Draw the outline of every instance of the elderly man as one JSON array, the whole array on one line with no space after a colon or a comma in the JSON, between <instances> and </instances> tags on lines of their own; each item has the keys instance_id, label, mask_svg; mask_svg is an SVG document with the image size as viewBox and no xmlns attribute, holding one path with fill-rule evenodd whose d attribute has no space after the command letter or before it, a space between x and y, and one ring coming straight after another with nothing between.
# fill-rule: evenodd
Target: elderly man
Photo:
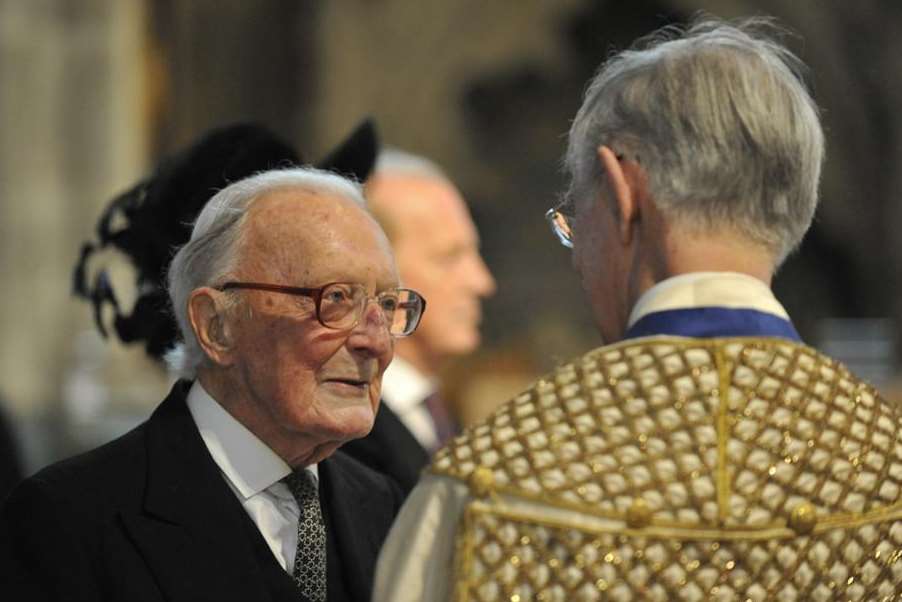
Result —
<instances>
[{"instance_id":1,"label":"elderly man","mask_svg":"<svg viewBox=\"0 0 902 602\"><path fill-rule=\"evenodd\" d=\"M479 252L479 237L464 200L456 187L436 165L426 159L397 150L385 150L380 153L374 172L365 188L370 207L391 240L403 283L421 292L429 301L429 311L415 334L398 342L395 358L384 377L383 402L370 435L347 444L344 450L362 462L395 478L407 493L412 489L433 452L457 432L457 420L440 395L439 373L449 360L473 352L480 343L481 300L495 292L495 283Z\"/></svg>"},{"instance_id":2,"label":"elderly man","mask_svg":"<svg viewBox=\"0 0 902 602\"><path fill-rule=\"evenodd\" d=\"M763 24L701 22L682 32L667 30L610 59L593 79L571 129L566 162L573 180L562 204L549 213L556 233L569 248L603 337L610 343L556 370L441 451L392 528L378 565L375 600L626 600L895 600L902 592L902 411L835 362L803 344L768 286L778 265L800 241L814 214L824 145L816 106L796 75L794 56L764 34Z\"/></svg>"},{"instance_id":3,"label":"elderly man","mask_svg":"<svg viewBox=\"0 0 902 602\"><path fill-rule=\"evenodd\" d=\"M310 168L265 172L227 186L206 203L195 224L190 240L176 255L169 269L169 293L185 346L171 358L183 377L146 423L110 444L42 471L14 491L0 516L0 563L4 594L22 593L9 599L97 600L359 600L369 598L376 554L401 501L401 493L392 482L336 450L342 443L370 432L379 403L382 374L392 357L394 337L409 335L417 325L424 304L419 294L401 287L389 243L377 223L364 209L360 187L343 178Z\"/></svg>"}]
</instances>

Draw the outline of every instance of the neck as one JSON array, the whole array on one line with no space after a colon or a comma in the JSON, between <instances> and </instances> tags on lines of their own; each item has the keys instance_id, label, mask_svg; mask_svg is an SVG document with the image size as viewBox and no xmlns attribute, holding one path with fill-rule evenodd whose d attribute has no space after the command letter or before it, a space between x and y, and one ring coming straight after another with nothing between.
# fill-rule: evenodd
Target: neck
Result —
<instances>
[{"instance_id":1,"label":"neck","mask_svg":"<svg viewBox=\"0 0 902 602\"><path fill-rule=\"evenodd\" d=\"M324 442L320 439L300 433L288 433L278 425L260 404L255 402L252 397L227 371L208 368L199 368L197 379L209 395L233 417L250 431L290 466L295 469L316 463L328 457L341 445L331 441Z\"/></svg>"},{"instance_id":2,"label":"neck","mask_svg":"<svg viewBox=\"0 0 902 602\"><path fill-rule=\"evenodd\" d=\"M629 314L644 293L657 284L671 277L698 272L731 272L744 274L759 280L770 287L777 260L772 251L761 244L750 240L746 235L727 225L719 224L705 229L696 225L688 226L661 213L649 197L644 197L642 217L634 231L635 236L631 243L631 252L627 254L625 291L626 295L623 315L619 316L621 325L625 329ZM615 333L613 340L619 340L622 330Z\"/></svg>"},{"instance_id":3,"label":"neck","mask_svg":"<svg viewBox=\"0 0 902 602\"><path fill-rule=\"evenodd\" d=\"M701 235L697 233L687 233L670 236L666 244L666 251L655 283L668 277L697 272L732 272L744 274L757 279L770 287L775 267L775 261L772 253L760 244L750 242L733 232L726 229L717 235Z\"/></svg>"},{"instance_id":4,"label":"neck","mask_svg":"<svg viewBox=\"0 0 902 602\"><path fill-rule=\"evenodd\" d=\"M657 284L671 277L698 272L730 272L744 274L758 279L770 288L775 264L772 253L760 245L748 241L730 230L724 229L717 235L704 234L696 232L679 232L675 229L670 229L663 245L645 247L646 253L637 260L635 269L631 270L627 285L630 310L621 318L625 328L627 317L644 293Z\"/></svg>"}]
</instances>

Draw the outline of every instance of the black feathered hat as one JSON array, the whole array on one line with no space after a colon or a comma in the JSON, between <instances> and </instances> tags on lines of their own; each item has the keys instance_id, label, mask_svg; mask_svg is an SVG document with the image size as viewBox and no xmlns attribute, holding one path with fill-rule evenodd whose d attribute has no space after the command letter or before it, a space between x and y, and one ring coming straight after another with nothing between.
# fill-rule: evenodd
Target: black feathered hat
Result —
<instances>
[{"instance_id":1,"label":"black feathered hat","mask_svg":"<svg viewBox=\"0 0 902 602\"><path fill-rule=\"evenodd\" d=\"M265 170L303 165L301 157L291 146L267 129L257 124L237 124L210 131L192 146L161 161L152 174L112 200L101 216L97 226L98 241L84 243L74 271L74 294L92 302L96 326L105 338L108 333L103 318L103 309L108 303L114 313L113 326L116 334L125 343L143 342L150 357L159 358L178 340L178 329L169 309L164 281L169 264L176 250L190 239L193 222L207 201L218 191L231 183ZM373 168L378 150L378 141L372 120L366 120L316 167L337 172L363 182ZM106 269L99 269L89 283L87 264L92 254L108 245L125 254L136 269L137 299L130 315L123 315Z\"/></svg>"}]
</instances>

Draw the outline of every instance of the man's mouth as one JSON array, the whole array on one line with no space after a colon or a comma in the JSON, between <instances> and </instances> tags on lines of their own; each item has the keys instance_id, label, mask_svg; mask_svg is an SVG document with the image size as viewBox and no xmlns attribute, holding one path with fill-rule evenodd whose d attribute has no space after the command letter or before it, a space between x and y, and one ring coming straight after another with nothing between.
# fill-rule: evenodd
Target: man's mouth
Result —
<instances>
[{"instance_id":1,"label":"man's mouth","mask_svg":"<svg viewBox=\"0 0 902 602\"><path fill-rule=\"evenodd\" d=\"M369 381L364 379L352 378L337 377L335 378L330 378L325 380L326 383L333 383L345 386L353 387L362 389L367 387L369 385Z\"/></svg>"}]
</instances>

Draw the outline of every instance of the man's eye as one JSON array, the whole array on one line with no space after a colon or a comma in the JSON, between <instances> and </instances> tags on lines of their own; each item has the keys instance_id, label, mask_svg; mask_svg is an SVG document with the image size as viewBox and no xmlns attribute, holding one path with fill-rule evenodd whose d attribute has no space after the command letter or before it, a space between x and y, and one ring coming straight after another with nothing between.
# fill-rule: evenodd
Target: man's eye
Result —
<instances>
[{"instance_id":1,"label":"man's eye","mask_svg":"<svg viewBox=\"0 0 902 602\"><path fill-rule=\"evenodd\" d=\"M455 248L447 250L436 257L437 262L442 265L448 267L453 266L465 259L469 252L468 248L460 247L455 247Z\"/></svg>"},{"instance_id":2,"label":"man's eye","mask_svg":"<svg viewBox=\"0 0 902 602\"><path fill-rule=\"evenodd\" d=\"M380 299L380 305L383 311L389 312L394 312L398 307L399 302L397 297L393 296L385 296Z\"/></svg>"},{"instance_id":3,"label":"man's eye","mask_svg":"<svg viewBox=\"0 0 902 602\"><path fill-rule=\"evenodd\" d=\"M344 291L338 289L334 289L329 291L325 294L325 298L328 302L333 303L346 303L349 299L349 295Z\"/></svg>"}]
</instances>

